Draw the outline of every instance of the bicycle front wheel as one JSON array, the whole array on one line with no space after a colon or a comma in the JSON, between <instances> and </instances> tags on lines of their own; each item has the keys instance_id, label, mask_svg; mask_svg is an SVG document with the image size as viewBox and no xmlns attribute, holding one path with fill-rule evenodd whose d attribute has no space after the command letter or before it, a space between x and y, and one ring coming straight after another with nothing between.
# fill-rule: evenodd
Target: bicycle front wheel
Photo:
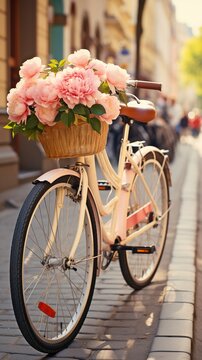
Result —
<instances>
[{"instance_id":1,"label":"bicycle front wheel","mask_svg":"<svg viewBox=\"0 0 202 360\"><path fill-rule=\"evenodd\" d=\"M80 209L80 201L77 195L79 179L75 176L67 176L59 179L52 184L44 183L37 183L29 194L22 208L17 221L12 243L10 267L10 278L12 302L17 322L22 333L31 346L42 352L54 353L68 346L78 333L87 314L91 301L95 284L97 265L97 244L96 225L90 196L88 194L85 211L85 216L81 238L74 258L70 265L68 256L76 234Z\"/></svg>"},{"instance_id":2,"label":"bicycle front wheel","mask_svg":"<svg viewBox=\"0 0 202 360\"><path fill-rule=\"evenodd\" d=\"M119 258L121 270L124 278L128 285L135 289L139 290L149 284L154 276L159 265L160 260L162 256L167 234L169 215L168 209L169 205L169 187L165 166L162 166L163 157L158 152L152 151L148 151L142 159L141 162L141 172L158 207L159 213L159 222L145 232L141 234L141 229L152 221L154 217L154 213L151 209L144 218L134 226L128 230L128 235L138 231L140 234L128 245L137 246L155 247L155 251L153 253L147 254L134 253L128 250L119 250ZM130 194L128 214L131 214L139 209L146 207L151 201L139 175L135 174Z\"/></svg>"}]
</instances>

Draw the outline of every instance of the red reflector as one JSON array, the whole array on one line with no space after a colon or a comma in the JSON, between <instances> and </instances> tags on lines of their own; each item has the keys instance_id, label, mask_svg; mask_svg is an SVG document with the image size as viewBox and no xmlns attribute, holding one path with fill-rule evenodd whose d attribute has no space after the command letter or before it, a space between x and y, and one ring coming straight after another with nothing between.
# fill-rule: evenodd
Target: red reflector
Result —
<instances>
[{"instance_id":1,"label":"red reflector","mask_svg":"<svg viewBox=\"0 0 202 360\"><path fill-rule=\"evenodd\" d=\"M52 307L47 304L43 302L39 302L38 305L39 311L40 309L43 313L52 318L54 318L56 314L56 312Z\"/></svg>"}]
</instances>

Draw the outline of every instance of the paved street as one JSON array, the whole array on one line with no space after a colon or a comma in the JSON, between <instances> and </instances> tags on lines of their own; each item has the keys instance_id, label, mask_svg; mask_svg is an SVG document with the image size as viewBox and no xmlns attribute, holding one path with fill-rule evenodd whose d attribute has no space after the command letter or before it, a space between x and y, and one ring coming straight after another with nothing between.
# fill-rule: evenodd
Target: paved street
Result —
<instances>
[{"instance_id":1,"label":"paved street","mask_svg":"<svg viewBox=\"0 0 202 360\"><path fill-rule=\"evenodd\" d=\"M201 242L202 236L202 178L200 175L199 180L199 187L198 196L199 196L198 203L198 220L199 218L198 224L196 250L197 248L196 255L196 268L197 272L196 281L196 292L195 307L194 328L193 351L192 356L192 360L197 360L201 358L202 350L202 240ZM202 157L200 157L200 170L202 167ZM202 151L202 146L201 149Z\"/></svg>"},{"instance_id":2,"label":"paved street","mask_svg":"<svg viewBox=\"0 0 202 360\"><path fill-rule=\"evenodd\" d=\"M191 359L191 345L193 337L193 318L195 298L195 245L197 222L197 196L199 173L198 163L200 156L200 144L199 140L194 144L182 144L178 146L176 158L171 167L172 171L173 186L171 191L172 207L168 237L164 255L159 269L151 285L140 291L134 291L125 284L120 271L118 262L113 262L109 268L98 278L93 301L87 318L79 334L71 346L51 358L56 359L86 359L151 360ZM44 359L50 357L33 350L25 341L21 335L14 318L10 297L8 268L9 270L9 254L12 235L19 208L8 207L0 211L0 231L1 235L0 252L0 359L30 360ZM16 189L0 195L1 203L8 199L11 204L20 206L24 198L32 186L27 184Z\"/></svg>"}]
</instances>

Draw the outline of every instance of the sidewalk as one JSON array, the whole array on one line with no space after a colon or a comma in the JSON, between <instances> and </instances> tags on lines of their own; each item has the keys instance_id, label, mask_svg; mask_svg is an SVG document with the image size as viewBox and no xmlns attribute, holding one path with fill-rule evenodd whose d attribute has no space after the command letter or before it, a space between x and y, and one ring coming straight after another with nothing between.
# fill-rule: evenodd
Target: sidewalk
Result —
<instances>
[{"instance_id":1,"label":"sidewalk","mask_svg":"<svg viewBox=\"0 0 202 360\"><path fill-rule=\"evenodd\" d=\"M29 183L25 183L21 185L20 185L16 188L12 188L6 191L2 192L0 192L0 211L6 208L16 208L16 209L21 207L23 200L29 192L33 185L32 185L30 181Z\"/></svg>"},{"instance_id":2,"label":"sidewalk","mask_svg":"<svg viewBox=\"0 0 202 360\"><path fill-rule=\"evenodd\" d=\"M57 359L122 360L132 360L136 359L143 360L191 360L191 346L193 335L193 320L195 293L195 243L197 220L197 184L199 175L198 170L198 152L186 146L181 152L188 156L183 162L188 164L181 191L179 218L176 219L177 225L175 231L174 244L168 270L166 265L160 267L151 285L138 292L132 291L124 282L120 271L118 262L114 262L97 280L95 292L88 316L79 334L70 347L50 358ZM13 315L10 299L8 272L8 265L10 244L17 215L22 202L31 188L33 184L25 184L19 187L0 194L0 206L6 202L7 206L4 211L0 211L1 236L0 249L0 285L1 289L0 300L0 359L19 360L37 360L45 358L45 354L41 354L30 347L21 336Z\"/></svg>"},{"instance_id":3,"label":"sidewalk","mask_svg":"<svg viewBox=\"0 0 202 360\"><path fill-rule=\"evenodd\" d=\"M167 286L165 288L165 294L161 312L158 330L151 349L148 360L171 360L169 359L182 360L191 359L191 348L193 336L194 303L195 299L195 277L196 273L195 262L195 246L197 226L197 189L199 173L198 172L198 156L197 152L193 151L190 156L181 196L181 204L180 217L178 221L177 230L173 249L172 258L169 266Z\"/></svg>"}]
</instances>

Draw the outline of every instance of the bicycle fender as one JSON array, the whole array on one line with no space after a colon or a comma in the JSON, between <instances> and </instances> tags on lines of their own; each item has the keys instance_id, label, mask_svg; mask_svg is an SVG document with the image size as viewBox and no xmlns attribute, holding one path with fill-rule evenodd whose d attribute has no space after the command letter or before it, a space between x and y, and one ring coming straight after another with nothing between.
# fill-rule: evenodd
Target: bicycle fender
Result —
<instances>
[{"instance_id":1,"label":"bicycle fender","mask_svg":"<svg viewBox=\"0 0 202 360\"><path fill-rule=\"evenodd\" d=\"M140 163L143 156L146 156L147 153L152 152L156 153L161 161L162 165L165 160L165 165L164 163L165 169L165 173L167 178L168 184L171 188L172 185L171 176L168 159L168 156L163 154L162 150L159 149L153 146L146 146L142 148L135 153L134 152L133 156L137 162L138 163Z\"/></svg>"},{"instance_id":2,"label":"bicycle fender","mask_svg":"<svg viewBox=\"0 0 202 360\"><path fill-rule=\"evenodd\" d=\"M57 168L59 169L54 169L47 172L43 174L37 178L33 181L33 185L42 182L47 182L51 184L59 178L65 176L75 176L79 178L80 178L80 174L77 172L73 170L65 168ZM98 255L100 255L102 250L102 230L100 217L96 204L94 197L90 188L88 186L88 195L90 198L91 203L93 210L94 215L96 224L97 237L98 241ZM101 256L98 256L98 260L97 277L100 273L101 267Z\"/></svg>"},{"instance_id":3,"label":"bicycle fender","mask_svg":"<svg viewBox=\"0 0 202 360\"><path fill-rule=\"evenodd\" d=\"M51 184L57 179L63 176L72 175L78 177L80 177L80 174L77 172L73 170L64 168L57 168L59 169L54 169L47 172L43 174L33 181L33 184L35 184L39 182L47 182Z\"/></svg>"}]
</instances>

